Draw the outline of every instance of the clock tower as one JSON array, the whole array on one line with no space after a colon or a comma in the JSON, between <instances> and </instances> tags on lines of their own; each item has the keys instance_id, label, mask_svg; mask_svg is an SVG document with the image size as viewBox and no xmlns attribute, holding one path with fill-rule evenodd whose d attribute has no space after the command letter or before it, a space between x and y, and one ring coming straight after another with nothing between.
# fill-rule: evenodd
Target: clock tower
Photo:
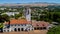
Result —
<instances>
[{"instance_id":1,"label":"clock tower","mask_svg":"<svg viewBox=\"0 0 60 34\"><path fill-rule=\"evenodd\" d=\"M31 21L31 9L28 7L27 6L24 10L24 14L27 21Z\"/></svg>"}]
</instances>

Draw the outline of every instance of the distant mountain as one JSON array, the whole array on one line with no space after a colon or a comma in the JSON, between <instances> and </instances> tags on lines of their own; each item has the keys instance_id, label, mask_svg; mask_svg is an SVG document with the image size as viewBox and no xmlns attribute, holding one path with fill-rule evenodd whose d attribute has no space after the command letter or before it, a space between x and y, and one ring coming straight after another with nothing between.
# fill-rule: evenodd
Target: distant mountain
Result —
<instances>
[{"instance_id":1,"label":"distant mountain","mask_svg":"<svg viewBox=\"0 0 60 34\"><path fill-rule=\"evenodd\" d=\"M56 3L52 3L42 2L35 2L33 3L13 3L7 4L9 3L1 4L0 5L1 6L8 6L6 7L13 6L44 6L53 5L58 6L59 5L60 7L60 4Z\"/></svg>"}]
</instances>

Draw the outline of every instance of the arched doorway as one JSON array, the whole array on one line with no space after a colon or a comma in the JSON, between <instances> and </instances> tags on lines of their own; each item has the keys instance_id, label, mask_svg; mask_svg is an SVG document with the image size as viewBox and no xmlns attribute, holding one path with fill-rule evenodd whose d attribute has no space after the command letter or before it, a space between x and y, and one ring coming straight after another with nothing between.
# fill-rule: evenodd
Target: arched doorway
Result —
<instances>
[{"instance_id":1,"label":"arched doorway","mask_svg":"<svg viewBox=\"0 0 60 34\"><path fill-rule=\"evenodd\" d=\"M43 27L43 29L46 29L46 27Z\"/></svg>"},{"instance_id":2,"label":"arched doorway","mask_svg":"<svg viewBox=\"0 0 60 34\"><path fill-rule=\"evenodd\" d=\"M20 31L20 28L18 28L18 31Z\"/></svg>"},{"instance_id":3,"label":"arched doorway","mask_svg":"<svg viewBox=\"0 0 60 34\"><path fill-rule=\"evenodd\" d=\"M34 27L34 30L40 30L40 28L38 27Z\"/></svg>"},{"instance_id":4,"label":"arched doorway","mask_svg":"<svg viewBox=\"0 0 60 34\"><path fill-rule=\"evenodd\" d=\"M24 31L24 28L21 28L21 31Z\"/></svg>"},{"instance_id":5,"label":"arched doorway","mask_svg":"<svg viewBox=\"0 0 60 34\"><path fill-rule=\"evenodd\" d=\"M42 27L34 27L34 30L42 30L44 28Z\"/></svg>"},{"instance_id":6,"label":"arched doorway","mask_svg":"<svg viewBox=\"0 0 60 34\"><path fill-rule=\"evenodd\" d=\"M25 31L28 31L26 27Z\"/></svg>"},{"instance_id":7,"label":"arched doorway","mask_svg":"<svg viewBox=\"0 0 60 34\"><path fill-rule=\"evenodd\" d=\"M16 27L15 29L14 27L14 31L17 31Z\"/></svg>"},{"instance_id":8,"label":"arched doorway","mask_svg":"<svg viewBox=\"0 0 60 34\"><path fill-rule=\"evenodd\" d=\"M2 33L3 32L3 28L0 28L0 32Z\"/></svg>"},{"instance_id":9,"label":"arched doorway","mask_svg":"<svg viewBox=\"0 0 60 34\"><path fill-rule=\"evenodd\" d=\"M40 27L40 31L41 30L44 28Z\"/></svg>"}]
</instances>

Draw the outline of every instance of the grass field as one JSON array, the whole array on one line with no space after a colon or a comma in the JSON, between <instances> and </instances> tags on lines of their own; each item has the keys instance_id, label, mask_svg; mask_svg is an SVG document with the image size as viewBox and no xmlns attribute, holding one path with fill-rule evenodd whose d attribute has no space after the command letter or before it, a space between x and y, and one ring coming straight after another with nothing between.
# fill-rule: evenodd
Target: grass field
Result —
<instances>
[{"instance_id":1,"label":"grass field","mask_svg":"<svg viewBox=\"0 0 60 34\"><path fill-rule=\"evenodd\" d=\"M47 30L33 30L35 31L23 32L8 32L0 33L1 34L47 34Z\"/></svg>"}]
</instances>

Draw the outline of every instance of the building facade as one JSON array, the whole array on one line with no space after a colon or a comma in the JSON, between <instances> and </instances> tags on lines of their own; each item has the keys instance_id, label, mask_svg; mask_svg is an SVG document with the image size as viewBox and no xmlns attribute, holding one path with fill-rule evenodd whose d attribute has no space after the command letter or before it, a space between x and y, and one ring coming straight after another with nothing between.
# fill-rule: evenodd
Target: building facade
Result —
<instances>
[{"instance_id":1,"label":"building facade","mask_svg":"<svg viewBox=\"0 0 60 34\"><path fill-rule=\"evenodd\" d=\"M20 19L16 20L17 19L13 19L10 21L10 25L8 22L5 23L3 28L3 32L14 32L25 31L30 31L34 29L31 23L31 21L28 21L24 19Z\"/></svg>"},{"instance_id":2,"label":"building facade","mask_svg":"<svg viewBox=\"0 0 60 34\"><path fill-rule=\"evenodd\" d=\"M50 28L50 24L48 22L42 21L32 21L32 25L34 28L34 30L48 30Z\"/></svg>"},{"instance_id":3,"label":"building facade","mask_svg":"<svg viewBox=\"0 0 60 34\"><path fill-rule=\"evenodd\" d=\"M3 32L16 32L25 31L38 30L46 29L47 31L49 28L49 23L44 21L32 21L31 18L31 9L30 8L26 8L25 7L24 12L25 19L12 19L8 22L6 22L4 23Z\"/></svg>"}]
</instances>

